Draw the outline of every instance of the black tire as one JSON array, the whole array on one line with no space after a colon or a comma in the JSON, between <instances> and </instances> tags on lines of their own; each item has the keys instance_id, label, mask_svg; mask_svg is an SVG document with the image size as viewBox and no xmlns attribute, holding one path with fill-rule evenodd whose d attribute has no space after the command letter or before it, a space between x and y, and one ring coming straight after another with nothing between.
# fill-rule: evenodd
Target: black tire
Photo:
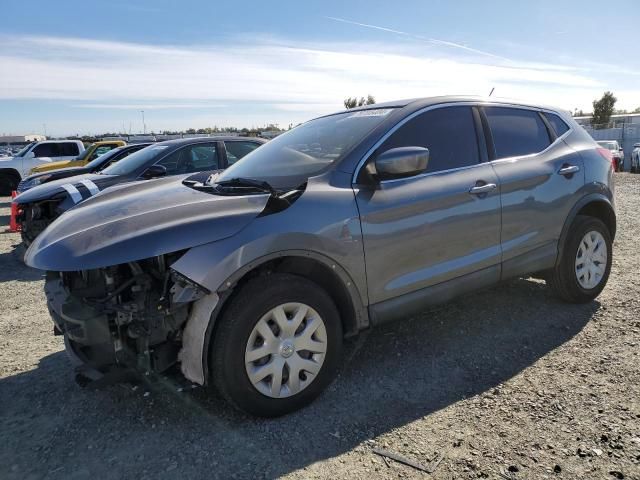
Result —
<instances>
[{"instance_id":1,"label":"black tire","mask_svg":"<svg viewBox=\"0 0 640 480\"><path fill-rule=\"evenodd\" d=\"M215 331L209 358L211 380L216 389L232 406L251 414L264 417L274 417L290 413L311 403L333 380L339 367L342 349L343 330L338 311L329 295L318 285L302 277L294 275L277 273L257 277L251 280L232 298L219 319ZM321 368L311 383L297 394L283 398L273 398L263 394L250 382L245 365L245 353L250 334L260 318L276 306L291 302L297 302L305 304L314 309L322 319L325 325L327 344L326 353Z\"/></svg>"},{"instance_id":2,"label":"black tire","mask_svg":"<svg viewBox=\"0 0 640 480\"><path fill-rule=\"evenodd\" d=\"M570 303L588 303L597 297L605 287L610 273L613 253L611 235L606 225L600 220L594 217L578 215L572 224L568 235L561 251L561 256L554 269L550 271L548 282L558 297ZM585 289L580 284L575 269L576 258L580 244L587 233L592 231L600 233L605 241L607 252L607 261L604 273L599 283L591 289Z\"/></svg>"},{"instance_id":3,"label":"black tire","mask_svg":"<svg viewBox=\"0 0 640 480\"><path fill-rule=\"evenodd\" d=\"M4 173L0 172L0 196L7 196L11 195L11 193L17 189L18 184L20 180L15 174L9 173Z\"/></svg>"}]
</instances>

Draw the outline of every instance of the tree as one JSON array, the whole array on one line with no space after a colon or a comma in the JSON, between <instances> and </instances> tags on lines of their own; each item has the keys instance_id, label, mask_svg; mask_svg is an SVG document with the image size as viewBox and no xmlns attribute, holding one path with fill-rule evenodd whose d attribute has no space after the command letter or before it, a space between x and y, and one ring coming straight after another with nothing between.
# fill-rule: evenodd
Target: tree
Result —
<instances>
[{"instance_id":1,"label":"tree","mask_svg":"<svg viewBox=\"0 0 640 480\"><path fill-rule=\"evenodd\" d=\"M344 100L344 105L346 109L350 109L367 105L371 105L376 103L375 99L372 95L368 95L366 99L362 96L359 100L357 97L350 97Z\"/></svg>"},{"instance_id":2,"label":"tree","mask_svg":"<svg viewBox=\"0 0 640 480\"><path fill-rule=\"evenodd\" d=\"M635 114L636 113L640 113L640 107L638 107L634 109L631 113Z\"/></svg>"},{"instance_id":3,"label":"tree","mask_svg":"<svg viewBox=\"0 0 640 480\"><path fill-rule=\"evenodd\" d=\"M599 100L593 100L593 106L594 110L592 120L592 125L608 124L611 116L613 114L615 105L617 99L612 92L606 91Z\"/></svg>"}]
</instances>

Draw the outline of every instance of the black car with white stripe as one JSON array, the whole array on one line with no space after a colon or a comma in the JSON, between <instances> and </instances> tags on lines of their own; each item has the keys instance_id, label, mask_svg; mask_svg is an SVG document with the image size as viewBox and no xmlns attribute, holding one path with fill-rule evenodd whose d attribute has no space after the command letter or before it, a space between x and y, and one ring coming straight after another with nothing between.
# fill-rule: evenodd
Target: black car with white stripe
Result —
<instances>
[{"instance_id":1,"label":"black car with white stripe","mask_svg":"<svg viewBox=\"0 0 640 480\"><path fill-rule=\"evenodd\" d=\"M50 181L21 193L13 201L18 204L19 213L17 219L21 229L22 239L27 246L54 220L75 205L107 188L121 183L144 180L165 176L214 171L224 169L267 141L259 138L231 137L205 137L199 138L179 139L156 143L140 150L96 173L91 173ZM203 180L208 176L203 174Z\"/></svg>"},{"instance_id":2,"label":"black car with white stripe","mask_svg":"<svg viewBox=\"0 0 640 480\"><path fill-rule=\"evenodd\" d=\"M89 173L96 173L106 168L112 164L127 157L127 156L152 144L150 143L140 143L138 144L131 144L115 148L101 155L85 165L81 167L64 168L56 170L52 170L34 174L23 179L19 184L17 188L17 193L22 193L34 187L57 180Z\"/></svg>"}]
</instances>

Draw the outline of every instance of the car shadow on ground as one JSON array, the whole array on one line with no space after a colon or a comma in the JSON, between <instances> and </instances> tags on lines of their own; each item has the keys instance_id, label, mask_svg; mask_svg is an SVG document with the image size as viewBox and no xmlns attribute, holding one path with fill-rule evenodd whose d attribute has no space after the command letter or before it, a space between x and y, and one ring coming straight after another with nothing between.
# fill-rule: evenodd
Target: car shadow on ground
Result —
<instances>
[{"instance_id":1,"label":"car shadow on ground","mask_svg":"<svg viewBox=\"0 0 640 480\"><path fill-rule=\"evenodd\" d=\"M82 390L73 383L71 368L61 352L43 358L37 369L0 380L0 404L11 404L0 427L12 437L7 459L0 453L0 464L19 466L18 472L33 471L31 459L36 451L39 458L63 477L71 471L64 461L69 450L92 448L82 459L89 473L102 475L110 470L110 462L127 465L127 474L133 478L145 475L170 477L173 469L182 476L198 476L207 465L212 476L223 478L276 477L347 452L363 442L429 415L465 398L494 389L579 333L600 307L598 301L585 305L568 305L553 299L542 281L515 280L430 310L414 318L377 328L348 345L344 367L337 381L312 405L289 416L268 420L241 415L204 389L179 394L171 382L161 383L149 394L123 386L114 386L101 391ZM71 438L64 437L67 428L73 428Z\"/></svg>"},{"instance_id":2,"label":"car shadow on ground","mask_svg":"<svg viewBox=\"0 0 640 480\"><path fill-rule=\"evenodd\" d=\"M0 283L12 281L17 281L26 282L42 280L44 272L27 266L24 262L23 258L26 250L22 244L19 243L12 246L11 250L4 253L0 253L0 265L4 265L0 272Z\"/></svg>"}]
</instances>

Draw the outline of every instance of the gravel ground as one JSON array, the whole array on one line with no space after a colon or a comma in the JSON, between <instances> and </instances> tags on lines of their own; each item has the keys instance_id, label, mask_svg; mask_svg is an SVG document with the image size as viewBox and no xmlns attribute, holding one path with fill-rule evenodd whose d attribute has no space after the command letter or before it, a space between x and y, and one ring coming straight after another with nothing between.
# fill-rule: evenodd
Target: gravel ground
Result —
<instances>
[{"instance_id":1,"label":"gravel ground","mask_svg":"<svg viewBox=\"0 0 640 480\"><path fill-rule=\"evenodd\" d=\"M41 274L22 265L17 234L0 235L0 478L239 478L393 478L640 479L640 252L640 175L616 174L619 227L609 285L594 303L580 306L563 304L550 296L543 281L516 280L426 312L417 317L372 331L349 345L346 365L330 389L310 407L281 419L263 420L242 416L202 390L178 393L170 381L149 390L116 385L96 392L77 387L60 338L53 335L44 300ZM390 450L431 467L436 457L443 459L431 475L373 454L374 447ZM0 198L0 231L8 223L9 199Z\"/></svg>"}]
</instances>

